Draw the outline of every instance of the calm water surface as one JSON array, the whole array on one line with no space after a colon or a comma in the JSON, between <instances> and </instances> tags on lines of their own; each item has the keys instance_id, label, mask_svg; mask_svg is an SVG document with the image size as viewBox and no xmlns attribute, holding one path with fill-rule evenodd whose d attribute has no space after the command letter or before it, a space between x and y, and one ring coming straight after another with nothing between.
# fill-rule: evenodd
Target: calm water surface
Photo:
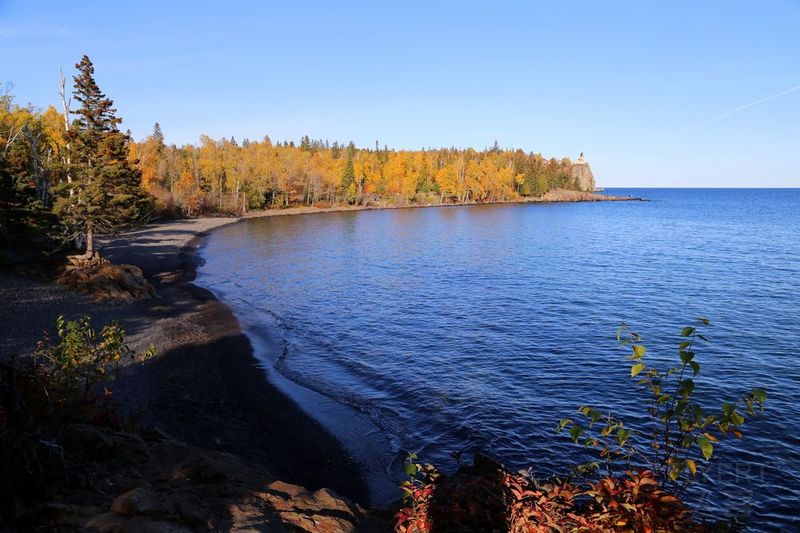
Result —
<instances>
[{"instance_id":1,"label":"calm water surface","mask_svg":"<svg viewBox=\"0 0 800 533\"><path fill-rule=\"evenodd\" d=\"M712 402L731 400L750 386L764 386L769 394L767 415L745 427L746 438L728 449L722 466L709 471L710 490L695 489L689 497L699 506L749 518L752 530L797 529L800 510L800 407L800 296L800 190L703 190L653 189L610 191L649 197L651 202L484 206L339 213L253 219L215 231L201 254L206 262L197 279L231 305L257 346L261 337L272 343L264 365L273 378L299 385L331 403L345 406L363 421L352 428L352 443L374 426L382 435L356 454L395 476L406 449L447 468L456 467L450 451L485 449L511 467L533 466L538 475L563 472L586 457L567 437L553 433L557 422L585 404L611 407L623 417L640 413L641 393L631 386L625 352L618 348L613 335L622 320L636 327L654 359L676 357L677 332L701 313L712 320L711 342L696 355L703 367L702 397ZM325 420L327 407L315 413L340 433L349 431L347 422Z\"/></svg>"}]
</instances>

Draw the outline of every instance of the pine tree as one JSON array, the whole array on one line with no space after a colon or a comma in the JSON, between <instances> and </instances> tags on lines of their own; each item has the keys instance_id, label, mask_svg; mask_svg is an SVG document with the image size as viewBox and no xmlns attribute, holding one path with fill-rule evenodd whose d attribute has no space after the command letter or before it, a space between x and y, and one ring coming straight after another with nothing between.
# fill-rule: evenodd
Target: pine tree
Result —
<instances>
[{"instance_id":1,"label":"pine tree","mask_svg":"<svg viewBox=\"0 0 800 533\"><path fill-rule=\"evenodd\" d=\"M354 166L355 146L351 141L347 148L345 165L341 177L341 188L347 201L352 201L353 197L353 191L355 180L355 170Z\"/></svg>"},{"instance_id":2,"label":"pine tree","mask_svg":"<svg viewBox=\"0 0 800 533\"><path fill-rule=\"evenodd\" d=\"M164 137L159 123L157 121L154 125L152 136L153 140L160 146L163 147L164 143Z\"/></svg>"},{"instance_id":3,"label":"pine tree","mask_svg":"<svg viewBox=\"0 0 800 533\"><path fill-rule=\"evenodd\" d=\"M80 104L80 108L72 114L78 115L71 125L70 136L73 140L70 171L73 178L72 183L62 183L54 190L58 197L53 208L73 237L85 237L87 258L94 255L94 236L109 233L121 226L135 221L140 215L145 203L145 198L140 186L141 173L128 161L129 136L118 129L121 119L117 117L112 101L101 92L94 79L94 66L85 54L76 67L79 73L74 78L74 97Z\"/></svg>"}]
</instances>

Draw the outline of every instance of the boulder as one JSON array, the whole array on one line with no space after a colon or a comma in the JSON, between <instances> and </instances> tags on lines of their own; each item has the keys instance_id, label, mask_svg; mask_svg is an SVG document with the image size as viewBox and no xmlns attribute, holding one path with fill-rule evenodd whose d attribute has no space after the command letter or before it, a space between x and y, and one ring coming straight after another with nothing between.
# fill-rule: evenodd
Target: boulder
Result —
<instances>
[{"instance_id":1,"label":"boulder","mask_svg":"<svg viewBox=\"0 0 800 533\"><path fill-rule=\"evenodd\" d=\"M366 523L366 519L359 508L347 499L339 496L328 489L321 489L311 492L303 487L280 481L276 481L267 486L267 491L257 495L264 501L277 513L284 525L296 530L311 532L344 532L372 530Z\"/></svg>"},{"instance_id":2,"label":"boulder","mask_svg":"<svg viewBox=\"0 0 800 533\"><path fill-rule=\"evenodd\" d=\"M161 495L155 493L147 489L139 487L126 492L115 498L111 506L111 511L115 513L128 516L137 515L142 515L154 517L162 517L166 515L175 514L175 506Z\"/></svg>"}]
</instances>

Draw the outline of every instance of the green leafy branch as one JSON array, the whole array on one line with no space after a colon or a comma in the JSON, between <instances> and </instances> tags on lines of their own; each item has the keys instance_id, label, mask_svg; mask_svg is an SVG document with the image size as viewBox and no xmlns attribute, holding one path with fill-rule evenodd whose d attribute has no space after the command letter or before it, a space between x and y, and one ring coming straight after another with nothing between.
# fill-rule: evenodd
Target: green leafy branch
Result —
<instances>
[{"instance_id":1,"label":"green leafy branch","mask_svg":"<svg viewBox=\"0 0 800 533\"><path fill-rule=\"evenodd\" d=\"M698 464L708 464L715 456L715 448L730 435L741 440L743 436L741 428L748 419L763 411L767 395L763 388L755 388L735 402L722 404L717 412L708 412L694 399L697 377L701 371L701 365L696 359L696 347L699 342L710 342L704 332L710 325L708 318L698 317L696 325L682 328L677 351L680 363L664 371L648 365L645 359L647 352L640 335L631 331L624 322L616 335L620 345L630 349L628 360L632 362L630 377L637 378L636 385L645 388L649 397L647 408L648 421L642 429L627 427L622 419L614 417L611 413L604 414L589 405L578 409L584 420L562 419L556 429L560 431L567 430L573 441L598 451L610 475L616 464L623 464L628 469L637 458L669 483L684 486L697 476Z\"/></svg>"},{"instance_id":2,"label":"green leafy branch","mask_svg":"<svg viewBox=\"0 0 800 533\"><path fill-rule=\"evenodd\" d=\"M121 360L144 361L154 356L156 350L152 345L144 352L137 354L131 350L125 342L125 332L119 322L115 321L102 328L99 333L92 328L89 318L85 316L76 320L67 320L60 315L56 318L57 343L53 343L47 338L40 342L35 353L38 368L49 375L51 384L64 394L84 396L92 386L103 381L114 380Z\"/></svg>"}]
</instances>

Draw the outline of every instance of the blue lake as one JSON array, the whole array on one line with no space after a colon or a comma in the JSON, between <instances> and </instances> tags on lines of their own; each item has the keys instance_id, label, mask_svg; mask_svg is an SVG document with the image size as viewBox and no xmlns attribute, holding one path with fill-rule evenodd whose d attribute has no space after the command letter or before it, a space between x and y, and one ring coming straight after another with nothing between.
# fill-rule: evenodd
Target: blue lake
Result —
<instances>
[{"instance_id":1,"label":"blue lake","mask_svg":"<svg viewBox=\"0 0 800 533\"><path fill-rule=\"evenodd\" d=\"M457 464L450 452L483 449L512 468L532 467L538 475L567 472L570 465L588 458L567 436L554 433L559 419L574 416L581 404L607 408L632 421L643 412L644 392L632 385L626 353L615 341L616 328L624 320L642 335L652 362L676 360L679 329L701 315L711 318L710 343L699 348L697 358L703 368L697 394L709 407L733 399L756 385L768 389L767 414L744 427L745 439L729 443L705 485L691 490L688 497L697 507L748 518L752 530L793 529L800 526L800 437L798 433L800 390L800 190L642 189L608 191L612 194L645 196L650 202L494 205L334 213L252 219L214 231L203 251L198 280L230 305L250 336L268 374L346 442L370 470L387 476L382 490L395 481L406 449L451 471Z\"/></svg>"}]
</instances>

